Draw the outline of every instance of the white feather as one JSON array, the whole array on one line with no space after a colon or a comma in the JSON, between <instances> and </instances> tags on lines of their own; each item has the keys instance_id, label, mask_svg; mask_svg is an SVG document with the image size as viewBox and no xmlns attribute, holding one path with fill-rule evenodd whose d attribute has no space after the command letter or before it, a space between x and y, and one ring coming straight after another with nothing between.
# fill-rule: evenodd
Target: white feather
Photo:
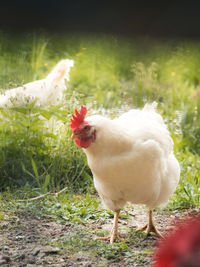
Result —
<instances>
[{"instance_id":1,"label":"white feather","mask_svg":"<svg viewBox=\"0 0 200 267\"><path fill-rule=\"evenodd\" d=\"M73 60L66 59L58 62L58 63L46 78L41 80L38 80L31 82L19 87L7 90L0 96L0 107L11 106L18 106L23 104L29 102L29 103L35 101L38 106L42 106L52 104L58 104L62 99L63 91L67 89L65 83L65 79L69 80L69 75L70 69L74 64Z\"/></svg>"},{"instance_id":2,"label":"white feather","mask_svg":"<svg viewBox=\"0 0 200 267\"><path fill-rule=\"evenodd\" d=\"M96 130L96 141L88 148L84 150L87 156L88 162L94 177L94 184L106 207L114 211L121 209L127 202L138 204L144 204L151 209L167 201L174 191L178 183L180 175L180 169L179 164L174 155L173 150L173 143L168 130L161 116L155 110L155 105L151 106L146 106L141 110L137 109L129 111L118 118L113 120L100 116L91 116L86 119Z\"/></svg>"}]
</instances>

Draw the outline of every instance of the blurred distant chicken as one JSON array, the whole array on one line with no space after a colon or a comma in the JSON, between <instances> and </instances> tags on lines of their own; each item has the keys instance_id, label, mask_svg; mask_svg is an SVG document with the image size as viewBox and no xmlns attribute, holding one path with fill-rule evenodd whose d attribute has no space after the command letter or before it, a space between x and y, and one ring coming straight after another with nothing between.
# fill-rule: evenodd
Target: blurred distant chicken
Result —
<instances>
[{"instance_id":1,"label":"blurred distant chicken","mask_svg":"<svg viewBox=\"0 0 200 267\"><path fill-rule=\"evenodd\" d=\"M97 239L109 240L112 244L118 234L118 220L119 212L127 202L138 204L145 204L149 209L149 223L141 229L146 229L147 233L154 232L159 236L162 236L157 230L153 222L152 213L154 208L167 201L174 191L178 183L180 175L180 169L179 164L174 155L173 150L173 142L161 116L155 111L155 102L151 105L146 105L142 110L138 109L132 110L113 120L102 116L96 115L86 118L87 109L82 105L80 113L75 109L75 115L72 115L71 126L76 144L84 149L87 156L88 162L94 177L94 183L97 190L106 207L115 212L113 229L108 237L100 237Z\"/></svg>"},{"instance_id":2,"label":"blurred distant chicken","mask_svg":"<svg viewBox=\"0 0 200 267\"><path fill-rule=\"evenodd\" d=\"M58 104L62 99L63 91L67 89L65 83L65 79L69 81L69 75L70 69L74 64L73 60L66 59L58 62L58 63L53 69L47 77L41 80L37 80L16 88L7 90L2 94L0 96L0 107L11 106L19 106L25 103L31 103L36 101L36 105L41 106L52 104Z\"/></svg>"},{"instance_id":3,"label":"blurred distant chicken","mask_svg":"<svg viewBox=\"0 0 200 267\"><path fill-rule=\"evenodd\" d=\"M155 254L154 260L155 260L153 267L200 267L200 216L197 217L192 217L182 221L178 222L174 230L170 233L168 233L166 237L159 243L158 248Z\"/></svg>"}]
</instances>

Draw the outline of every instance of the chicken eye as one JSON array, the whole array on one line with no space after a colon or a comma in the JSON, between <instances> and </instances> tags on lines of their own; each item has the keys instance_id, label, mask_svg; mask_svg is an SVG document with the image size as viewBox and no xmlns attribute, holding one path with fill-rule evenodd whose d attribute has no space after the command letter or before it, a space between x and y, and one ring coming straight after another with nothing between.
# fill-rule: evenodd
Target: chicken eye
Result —
<instances>
[{"instance_id":1,"label":"chicken eye","mask_svg":"<svg viewBox=\"0 0 200 267\"><path fill-rule=\"evenodd\" d=\"M84 129L85 130L89 130L90 127L89 126L85 126Z\"/></svg>"}]
</instances>

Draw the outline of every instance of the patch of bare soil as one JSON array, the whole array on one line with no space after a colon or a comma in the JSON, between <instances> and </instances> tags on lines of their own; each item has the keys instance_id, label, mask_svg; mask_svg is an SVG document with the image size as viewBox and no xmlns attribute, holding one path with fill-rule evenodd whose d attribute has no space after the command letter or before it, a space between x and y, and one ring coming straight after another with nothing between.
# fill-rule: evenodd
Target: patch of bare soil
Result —
<instances>
[{"instance_id":1,"label":"patch of bare soil","mask_svg":"<svg viewBox=\"0 0 200 267\"><path fill-rule=\"evenodd\" d=\"M79 257L72 257L68 255L67 251L63 251L61 248L49 245L48 240L51 240L61 238L68 238L69 233L75 232L75 226L68 224L63 225L56 222L49 221L46 219L39 219L30 214L23 213L18 215L17 217L7 217L1 225L0 232L0 266L15 266L17 267L28 266L85 266L89 267L94 266L149 266L150 262L150 257L147 259L146 264L140 265L128 264L122 261L117 263L112 263L104 265L96 260L88 258L82 255ZM132 211L126 210L133 218L132 220L126 220L122 218L119 221L119 229L123 236L126 237L128 233L124 233L123 226L136 228L144 225L147 221L147 216L143 208L137 207ZM167 215L155 213L154 218L160 232L166 232L171 227L173 227L174 218L186 216L190 211L186 211L182 213L173 212ZM111 230L112 223L106 223L102 221L93 224L90 229L99 228ZM155 246L156 239L153 235L147 239L142 241L139 247L141 251L144 243L148 242L149 246ZM138 249L138 244L135 248Z\"/></svg>"},{"instance_id":2,"label":"patch of bare soil","mask_svg":"<svg viewBox=\"0 0 200 267\"><path fill-rule=\"evenodd\" d=\"M59 254L60 250L59 248L49 246L46 241L50 238L52 239L53 237L66 235L68 231L71 231L67 225L63 225L53 222L49 222L45 220L40 220L35 218L29 214L20 214L19 217L14 218L6 220L3 223L0 235L1 244L0 255L0 266L46 266L54 264L56 261L61 263L54 266L64 266L63 263L67 263L68 260L67 255L62 255L62 258Z\"/></svg>"}]
</instances>

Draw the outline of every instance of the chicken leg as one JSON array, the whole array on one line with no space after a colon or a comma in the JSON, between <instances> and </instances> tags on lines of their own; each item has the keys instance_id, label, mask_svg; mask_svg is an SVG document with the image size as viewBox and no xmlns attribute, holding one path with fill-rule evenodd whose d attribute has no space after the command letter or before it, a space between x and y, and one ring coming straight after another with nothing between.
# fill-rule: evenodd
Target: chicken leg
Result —
<instances>
[{"instance_id":1,"label":"chicken leg","mask_svg":"<svg viewBox=\"0 0 200 267\"><path fill-rule=\"evenodd\" d=\"M148 234L146 235L150 235L151 232L154 232L159 238L163 238L162 234L157 230L155 225L153 221L153 211L151 210L149 210L149 223L144 226L145 227L140 228L135 231L136 232L144 230L146 230L145 232Z\"/></svg>"},{"instance_id":2,"label":"chicken leg","mask_svg":"<svg viewBox=\"0 0 200 267\"><path fill-rule=\"evenodd\" d=\"M119 237L118 232L118 221L120 210L119 210L115 212L114 217L113 225L110 235L106 237L98 237L94 239L97 240L105 240L105 241L109 240L111 244L113 243L116 237Z\"/></svg>"}]
</instances>

